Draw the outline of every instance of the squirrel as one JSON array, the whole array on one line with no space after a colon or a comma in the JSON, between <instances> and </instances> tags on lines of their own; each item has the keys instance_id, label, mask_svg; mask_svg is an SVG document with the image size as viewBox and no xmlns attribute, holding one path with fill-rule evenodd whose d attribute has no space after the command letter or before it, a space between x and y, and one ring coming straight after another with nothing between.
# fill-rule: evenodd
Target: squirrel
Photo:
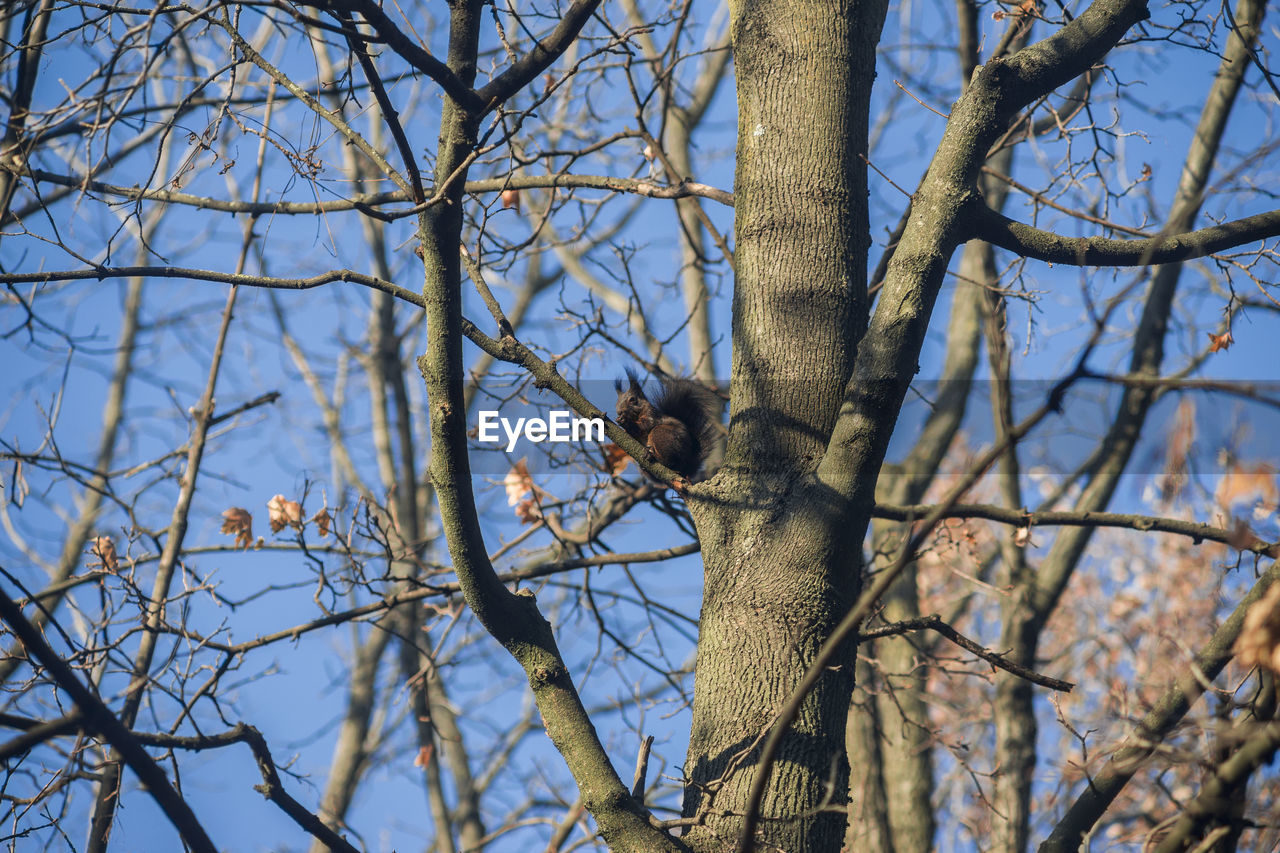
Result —
<instances>
[{"instance_id":1,"label":"squirrel","mask_svg":"<svg viewBox=\"0 0 1280 853\"><path fill-rule=\"evenodd\" d=\"M660 390L652 401L646 396L634 371L627 369L628 387L624 388L620 379L615 382L617 393L617 423L630 435L645 446L654 459L686 478L694 477L714 445L720 421L721 401L717 395L695 380L680 378L660 378Z\"/></svg>"}]
</instances>

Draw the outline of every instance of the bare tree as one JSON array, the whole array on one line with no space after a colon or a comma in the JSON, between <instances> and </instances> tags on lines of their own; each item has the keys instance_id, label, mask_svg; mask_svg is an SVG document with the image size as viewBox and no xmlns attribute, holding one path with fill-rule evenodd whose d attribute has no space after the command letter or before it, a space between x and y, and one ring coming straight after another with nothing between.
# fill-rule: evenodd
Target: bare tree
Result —
<instances>
[{"instance_id":1,"label":"bare tree","mask_svg":"<svg viewBox=\"0 0 1280 853\"><path fill-rule=\"evenodd\" d=\"M1280 211L1274 210L1277 33L1260 0L1150 8L1138 0L1050 4L729 3L381 4L366 0L138 6L23 0L1 11L0 240L10 412L0 426L4 709L5 841L95 851L153 846L349 849L875 850L1269 849L1280 842L1276 672L1280 667L1276 453L1264 425L1280 403L1274 363ZM681 375L728 401L728 419L697 473L612 422L616 379L630 369L678 390ZM552 409L602 423L609 440L548 435ZM253 789L266 801L238 826L221 800Z\"/></svg>"}]
</instances>

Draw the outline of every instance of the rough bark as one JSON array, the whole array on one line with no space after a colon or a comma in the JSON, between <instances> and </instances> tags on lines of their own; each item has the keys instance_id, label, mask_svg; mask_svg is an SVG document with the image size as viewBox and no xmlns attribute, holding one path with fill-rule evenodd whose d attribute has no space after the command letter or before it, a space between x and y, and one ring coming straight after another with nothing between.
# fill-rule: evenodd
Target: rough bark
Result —
<instances>
[{"instance_id":1,"label":"rough bark","mask_svg":"<svg viewBox=\"0 0 1280 853\"><path fill-rule=\"evenodd\" d=\"M732 7L739 94L739 142L736 185L737 278L734 303L733 395L727 466L692 506L703 547L705 579L684 814L706 819L687 836L696 850L721 847L744 803L756 740L832 628L856 587L859 547L874 500L874 483L904 396L915 370L927 323L951 254L964 237L965 218L986 153L1012 117L1028 103L1086 70L1145 12L1144 4L1099 2L1045 41L984 67L955 108L893 260L874 316L852 362L862 327L864 288L844 292L845 281L861 282L865 263L863 185L854 158L867 133L865 99L884 6L800 6L778 2L740 2ZM840 842L840 820L817 812L825 805L822 755L838 753L845 709L836 698L852 685L848 663L818 682L784 741L761 807L763 842L790 850L834 850ZM843 762L828 758L826 776L837 791L844 791ZM736 661L751 660L757 677L744 685ZM826 448L811 480L801 475L824 444Z\"/></svg>"},{"instance_id":2,"label":"rough bark","mask_svg":"<svg viewBox=\"0 0 1280 853\"><path fill-rule=\"evenodd\" d=\"M780 0L743 0L731 6L739 113L735 193L736 277L733 303L732 426L727 457L729 466L773 464L780 470L795 470L817 456L830 434L866 315L865 271L868 242L865 168L857 158L866 146L868 101L874 72L874 49L883 19L884 3L831 0L815 4Z\"/></svg>"},{"instance_id":3,"label":"rough bark","mask_svg":"<svg viewBox=\"0 0 1280 853\"><path fill-rule=\"evenodd\" d=\"M881 727L875 693L879 686L876 671L859 656L855 670L855 690L850 703L846 731L846 750L850 767L858 769L858 774L850 778L849 803L844 848L871 853L894 853L893 834L889 824L880 736Z\"/></svg>"},{"instance_id":4,"label":"rough bark","mask_svg":"<svg viewBox=\"0 0 1280 853\"><path fill-rule=\"evenodd\" d=\"M860 537L841 526L841 506L813 484L794 493L795 478L815 461L830 434L865 319L867 230L865 169L857 155L864 152L874 51L885 9L884 3L738 2L731 7L739 106L738 158L735 191L737 275L733 308L732 424L725 468L692 508L703 546L705 579L684 815L705 820L685 837L696 850L719 850L736 841L761 736L856 592ZM821 809L843 806L847 782L843 740L853 668L843 665L810 694L781 752L762 806L764 843L793 851L838 849L844 816ZM742 678L744 661L751 661L752 678Z\"/></svg>"}]
</instances>

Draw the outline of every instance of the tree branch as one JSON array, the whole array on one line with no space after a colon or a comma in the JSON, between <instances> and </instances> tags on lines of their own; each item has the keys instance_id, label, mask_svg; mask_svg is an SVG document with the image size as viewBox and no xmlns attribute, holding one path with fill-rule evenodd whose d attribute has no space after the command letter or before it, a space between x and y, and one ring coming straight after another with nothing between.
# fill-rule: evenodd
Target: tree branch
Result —
<instances>
[{"instance_id":1,"label":"tree branch","mask_svg":"<svg viewBox=\"0 0 1280 853\"><path fill-rule=\"evenodd\" d=\"M962 648L997 667L1038 685L1068 693L1075 687L1074 683L1050 677L1009 660L1002 654L991 651L957 631L936 615L898 621L882 627L860 633L859 641L882 637L899 635L912 631L925 629L935 631Z\"/></svg>"},{"instance_id":2,"label":"tree branch","mask_svg":"<svg viewBox=\"0 0 1280 853\"><path fill-rule=\"evenodd\" d=\"M519 91L547 68L572 44L599 4L600 0L576 0L553 31L547 38L536 43L534 47L506 70L483 87L477 93L484 112L491 111Z\"/></svg>"},{"instance_id":3,"label":"tree branch","mask_svg":"<svg viewBox=\"0 0 1280 853\"><path fill-rule=\"evenodd\" d=\"M447 596L461 591L460 584L456 581L422 586L418 589L397 593L382 600L340 611L291 627L236 644L223 646L209 640L200 640L204 645L231 654L238 654L279 641L295 639L302 634L324 627L357 619L392 609L407 602L438 596ZM650 552L622 554L609 554L548 562L529 568L502 573L497 576L502 583L515 583L554 575L581 568L623 564L657 562L696 552L700 549L696 542Z\"/></svg>"},{"instance_id":4,"label":"tree branch","mask_svg":"<svg viewBox=\"0 0 1280 853\"><path fill-rule=\"evenodd\" d=\"M1145 532L1171 533L1191 538L1196 543L1206 540L1228 545L1241 551L1246 551L1273 558L1280 558L1280 543L1270 543L1250 534L1248 544L1237 541L1240 537L1236 532L1206 524L1156 516L1092 511L1045 511L1035 512L986 504L958 504L944 510L942 518L977 518L995 521L1019 527L1057 526L1119 528ZM929 505L900 506L878 503L873 512L874 517L905 521L926 517L937 508Z\"/></svg>"},{"instance_id":5,"label":"tree branch","mask_svg":"<svg viewBox=\"0 0 1280 853\"><path fill-rule=\"evenodd\" d=\"M853 636L874 605L915 558L924 542L944 516L995 461L1049 414L1059 409L1062 395L1078 376L1078 370L1057 384L1043 405L1007 433L1004 441L986 450L949 491L941 504L932 507L892 564L877 576L869 588L862 591L858 599L826 638L801 679L780 709L763 742L736 846L736 853L750 853L765 791L783 736L799 715L802 702L842 651L846 639Z\"/></svg>"},{"instance_id":6,"label":"tree branch","mask_svg":"<svg viewBox=\"0 0 1280 853\"><path fill-rule=\"evenodd\" d=\"M445 64L416 42L404 34L385 13L379 5L369 0L319 0L301 4L333 13L349 27L351 19L343 17L343 13L358 12L389 48L411 65L439 85L451 98L470 109L476 109L483 103L474 91ZM360 34L344 29L344 36L364 39Z\"/></svg>"},{"instance_id":7,"label":"tree branch","mask_svg":"<svg viewBox=\"0 0 1280 853\"><path fill-rule=\"evenodd\" d=\"M426 198L415 154L406 135L397 110L391 101L366 43L361 38L353 20L348 12L338 12L338 18L351 29L346 34L347 45L356 56L382 112L382 117L389 129L399 151L408 176L412 199L415 204L421 204ZM374 7L378 14L382 12Z\"/></svg>"},{"instance_id":8,"label":"tree branch","mask_svg":"<svg viewBox=\"0 0 1280 853\"><path fill-rule=\"evenodd\" d=\"M971 208L984 208L976 189L988 151L1015 115L1029 104L1090 69L1137 22L1149 16L1144 0L1095 0L1079 16L1042 41L1029 45L1006 59L994 58L980 68L952 111L943 138L913 200L911 218L896 249L846 387L844 403L819 466L819 480L842 497L849 507L851 536L860 542L858 526L874 501L873 489L904 397L917 368L933 306L957 244L975 237Z\"/></svg>"},{"instance_id":9,"label":"tree branch","mask_svg":"<svg viewBox=\"0 0 1280 853\"><path fill-rule=\"evenodd\" d=\"M1185 806L1179 819L1154 849L1154 853L1175 853L1188 849L1209 820L1220 814L1231 801L1233 792L1242 793L1241 787L1260 766L1269 763L1280 747L1280 720L1248 724L1252 731L1248 733L1235 751L1215 768L1195 798Z\"/></svg>"},{"instance_id":10,"label":"tree branch","mask_svg":"<svg viewBox=\"0 0 1280 853\"><path fill-rule=\"evenodd\" d=\"M244 743L249 746L254 755L264 782L255 788L283 811L303 829L326 844L332 850L347 853L357 853L355 848L285 791L265 739L255 727L240 722L232 729L217 735L188 736L132 731L128 734L139 743L162 748L197 751ZM25 729L24 734L0 746L0 763L4 763L47 739L82 729L98 733L83 711L79 709L60 718L47 721L35 720L6 715L0 720L0 725Z\"/></svg>"},{"instance_id":11,"label":"tree branch","mask_svg":"<svg viewBox=\"0 0 1280 853\"><path fill-rule=\"evenodd\" d=\"M243 56L282 86L307 107L334 127L350 144L354 145L368 157L384 175L397 185L408 195L412 195L413 188L367 140L347 124L337 112L328 110L313 96L263 57L243 38L231 20L230 13L224 9L222 19L216 14L209 14L206 18L226 32Z\"/></svg>"},{"instance_id":12,"label":"tree branch","mask_svg":"<svg viewBox=\"0 0 1280 853\"><path fill-rule=\"evenodd\" d=\"M1195 658L1188 671L1161 697L1098 774L1092 777L1051 833L1038 849L1038 853L1075 853L1084 838L1131 779L1155 751L1162 740L1188 712L1194 703L1234 656L1233 646L1240 633L1246 613L1280 577L1280 562L1275 562L1258 580Z\"/></svg>"},{"instance_id":13,"label":"tree branch","mask_svg":"<svg viewBox=\"0 0 1280 853\"><path fill-rule=\"evenodd\" d=\"M389 222L415 215L423 208L418 206L391 211L374 210L381 205L412 202L411 195L403 191L357 194L341 199L302 202L286 201L266 202L222 199L169 190L117 185L80 176L60 174L44 170L34 169L26 172L33 180L131 200L150 200L230 213L247 213L263 215L313 215L332 212L357 211ZM690 180L666 185L647 179L559 173L547 175L518 175L466 181L465 192L474 194L529 189L552 188L589 189L632 194L657 199L706 198L730 207L734 204L733 192ZM442 203L443 199L423 202L428 205Z\"/></svg>"},{"instance_id":14,"label":"tree branch","mask_svg":"<svg viewBox=\"0 0 1280 853\"><path fill-rule=\"evenodd\" d=\"M1101 237L1079 238L1065 237L1015 221L995 211L979 201L972 205L971 236L982 239L1022 256L1052 263L1080 266L1138 266L1150 264L1165 264L1202 257L1259 240L1280 236L1280 210L1264 213L1182 234L1130 240L1121 240Z\"/></svg>"},{"instance_id":15,"label":"tree branch","mask_svg":"<svg viewBox=\"0 0 1280 853\"><path fill-rule=\"evenodd\" d=\"M11 760L29 751L45 741L77 731L84 726L84 713L77 709L60 718L45 721L20 717L6 713L0 721L3 726L23 729L22 734L0 745L0 765L7 768Z\"/></svg>"},{"instance_id":16,"label":"tree branch","mask_svg":"<svg viewBox=\"0 0 1280 853\"><path fill-rule=\"evenodd\" d=\"M165 266L130 266L126 267L100 267L93 269L0 274L0 284L106 279L137 276L152 278L173 278L215 282L273 289L304 290L339 281L354 283L390 294L422 308L424 303L421 295L378 278L346 269L328 271L309 278L294 279L221 272L210 270Z\"/></svg>"},{"instance_id":17,"label":"tree branch","mask_svg":"<svg viewBox=\"0 0 1280 853\"><path fill-rule=\"evenodd\" d=\"M0 618L9 625L29 653L43 665L60 688L68 694L83 714L85 726L107 740L142 783L188 846L199 853L217 853L217 849L184 799L171 785L165 773L146 752L137 738L91 690L85 686L59 654L52 649L4 590L0 588Z\"/></svg>"},{"instance_id":18,"label":"tree branch","mask_svg":"<svg viewBox=\"0 0 1280 853\"><path fill-rule=\"evenodd\" d=\"M93 269L0 274L0 284L82 280L134 276L161 278L180 278L275 289L304 290L339 281L353 283L390 294L419 307L426 307L426 301L422 295L376 277L348 270L333 270L304 279L291 279L220 272L200 269L162 266L104 267ZM608 415L588 400L556 370L555 365L538 357L534 352L510 336L497 340L483 333L473 323L463 318L462 333L483 350L498 359L525 367L541 387L550 389L583 417L604 419L606 435L629 454L645 472L666 483L674 482L678 474L650 457L643 446L609 419Z\"/></svg>"},{"instance_id":19,"label":"tree branch","mask_svg":"<svg viewBox=\"0 0 1280 853\"><path fill-rule=\"evenodd\" d=\"M199 736L182 736L133 732L139 740L154 746L190 750L202 750L243 743L251 748L264 783L253 787L289 816L298 826L337 853L358 853L357 849L289 794L284 788L265 739L255 727L240 722L232 729L217 735Z\"/></svg>"}]
</instances>

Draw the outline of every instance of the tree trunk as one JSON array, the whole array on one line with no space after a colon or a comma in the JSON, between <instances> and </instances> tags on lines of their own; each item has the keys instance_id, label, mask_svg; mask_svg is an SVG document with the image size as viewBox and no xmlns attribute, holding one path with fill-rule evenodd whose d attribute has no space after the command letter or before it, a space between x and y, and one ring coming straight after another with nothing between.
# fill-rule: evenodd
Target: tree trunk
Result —
<instances>
[{"instance_id":1,"label":"tree trunk","mask_svg":"<svg viewBox=\"0 0 1280 853\"><path fill-rule=\"evenodd\" d=\"M858 157L866 143L868 99L884 4L740 0L731 6L739 105L735 207L737 244L730 437L723 471L689 500L702 543L705 574L684 815L697 820L686 839L695 850L722 849L736 837L755 772L757 744L858 590L862 543L874 498L874 485L904 396L915 373L929 318L954 248L966 239L980 165L999 134L1026 104L1086 71L1146 10L1140 2L1098 3L1046 42L982 69L954 107L943 139L913 203L913 213L890 265L874 316L867 321L865 283L867 227L865 174ZM847 654L823 675L786 733L761 803L759 843L788 851L835 850L840 846L847 772L842 746L853 663Z\"/></svg>"},{"instance_id":2,"label":"tree trunk","mask_svg":"<svg viewBox=\"0 0 1280 853\"><path fill-rule=\"evenodd\" d=\"M736 840L763 734L858 591L861 532L852 530L838 502L824 500L821 488L793 492L797 477L813 467L832 431L866 316L867 207L864 153L874 53L885 11L885 3L744 1L731 6L740 111L735 190L736 270L730 442L721 474L691 502L704 553L705 579L684 814L705 820L685 837L695 850L721 850ZM851 661L829 673L808 697L783 746L763 801L760 833L766 849L837 850L841 843L847 785L844 730L853 675Z\"/></svg>"}]
</instances>

